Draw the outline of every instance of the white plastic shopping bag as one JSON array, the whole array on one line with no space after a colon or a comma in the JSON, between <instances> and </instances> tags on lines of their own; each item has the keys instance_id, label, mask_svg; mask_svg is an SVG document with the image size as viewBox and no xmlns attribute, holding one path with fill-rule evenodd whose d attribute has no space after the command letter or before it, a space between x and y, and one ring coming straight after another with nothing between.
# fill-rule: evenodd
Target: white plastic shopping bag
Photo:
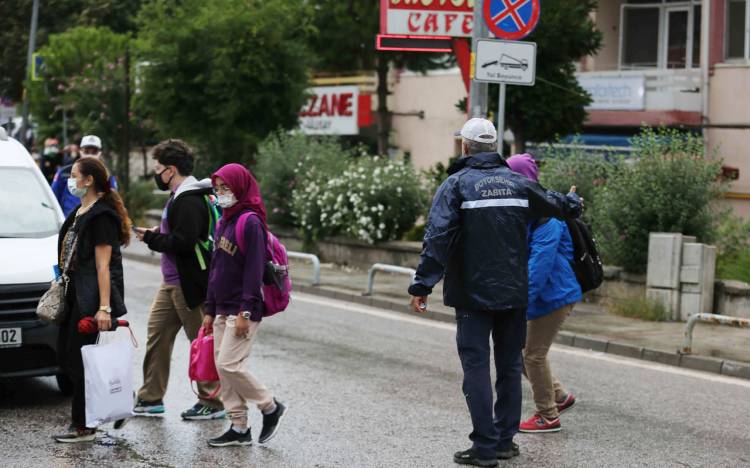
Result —
<instances>
[{"instance_id":1,"label":"white plastic shopping bag","mask_svg":"<svg viewBox=\"0 0 750 468\"><path fill-rule=\"evenodd\" d=\"M84 368L85 390L86 427L96 427L104 423L133 416L133 386L132 363L134 348L129 340L116 332L104 332L99 335L98 344L83 346L81 350Z\"/></svg>"}]
</instances>

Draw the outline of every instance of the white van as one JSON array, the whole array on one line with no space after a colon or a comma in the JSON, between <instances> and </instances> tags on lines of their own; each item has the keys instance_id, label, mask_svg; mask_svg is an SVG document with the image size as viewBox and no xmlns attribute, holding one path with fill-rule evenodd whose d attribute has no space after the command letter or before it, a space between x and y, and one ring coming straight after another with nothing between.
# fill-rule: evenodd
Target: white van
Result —
<instances>
[{"instance_id":1,"label":"white van","mask_svg":"<svg viewBox=\"0 0 750 468\"><path fill-rule=\"evenodd\" d=\"M70 391L69 381L60 374L56 354L58 327L37 320L36 307L41 296L48 288L54 277L53 266L57 264L57 240L59 230L64 220L63 214L55 197L37 165L23 146L0 127L0 378L58 375L59 389L65 393Z\"/></svg>"}]
</instances>

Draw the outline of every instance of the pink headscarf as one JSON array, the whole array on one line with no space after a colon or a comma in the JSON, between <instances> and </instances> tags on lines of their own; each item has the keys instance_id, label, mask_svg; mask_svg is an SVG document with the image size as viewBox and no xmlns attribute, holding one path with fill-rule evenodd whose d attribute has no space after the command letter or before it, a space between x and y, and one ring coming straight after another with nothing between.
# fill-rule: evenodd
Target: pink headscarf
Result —
<instances>
[{"instance_id":1,"label":"pink headscarf","mask_svg":"<svg viewBox=\"0 0 750 468\"><path fill-rule=\"evenodd\" d=\"M536 182L538 182L538 176L539 170L535 160L530 154L525 153L511 156L506 161L512 171L519 173Z\"/></svg>"},{"instance_id":2,"label":"pink headscarf","mask_svg":"<svg viewBox=\"0 0 750 468\"><path fill-rule=\"evenodd\" d=\"M223 217L227 219L231 219L242 211L251 210L258 214L264 224L266 224L266 211L257 181L248 169L241 165L236 163L231 163L222 167L213 174L211 178L213 184L215 185L217 177L221 178L231 190L238 202L233 206L229 208L223 209Z\"/></svg>"}]
</instances>

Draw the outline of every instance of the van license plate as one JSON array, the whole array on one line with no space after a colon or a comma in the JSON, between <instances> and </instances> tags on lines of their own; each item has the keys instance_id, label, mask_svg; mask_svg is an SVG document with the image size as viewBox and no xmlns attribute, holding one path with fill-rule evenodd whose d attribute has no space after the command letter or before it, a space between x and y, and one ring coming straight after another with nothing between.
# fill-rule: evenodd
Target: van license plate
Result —
<instances>
[{"instance_id":1,"label":"van license plate","mask_svg":"<svg viewBox=\"0 0 750 468\"><path fill-rule=\"evenodd\" d=\"M19 347L22 345L22 328L0 328L0 348Z\"/></svg>"}]
</instances>

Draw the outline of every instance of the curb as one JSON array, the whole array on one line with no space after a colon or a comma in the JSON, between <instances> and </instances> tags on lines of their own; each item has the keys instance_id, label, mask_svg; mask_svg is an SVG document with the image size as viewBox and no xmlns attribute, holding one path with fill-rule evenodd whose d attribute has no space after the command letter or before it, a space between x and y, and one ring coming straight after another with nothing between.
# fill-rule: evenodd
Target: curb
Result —
<instances>
[{"instance_id":1,"label":"curb","mask_svg":"<svg viewBox=\"0 0 750 468\"><path fill-rule=\"evenodd\" d=\"M692 355L685 355L677 353L671 353L589 336L575 334L570 332L560 331L555 339L555 343L562 345L630 358L727 376L750 380L750 363L744 363L735 361ZM406 303L391 300L359 295L349 292L332 290L306 284L294 284L294 290L298 292L345 301L439 321L451 323L455 323L455 316L452 312L432 310L418 315L410 310ZM123 253L124 258L156 265L161 264L158 256L147 256L135 254Z\"/></svg>"}]
</instances>

